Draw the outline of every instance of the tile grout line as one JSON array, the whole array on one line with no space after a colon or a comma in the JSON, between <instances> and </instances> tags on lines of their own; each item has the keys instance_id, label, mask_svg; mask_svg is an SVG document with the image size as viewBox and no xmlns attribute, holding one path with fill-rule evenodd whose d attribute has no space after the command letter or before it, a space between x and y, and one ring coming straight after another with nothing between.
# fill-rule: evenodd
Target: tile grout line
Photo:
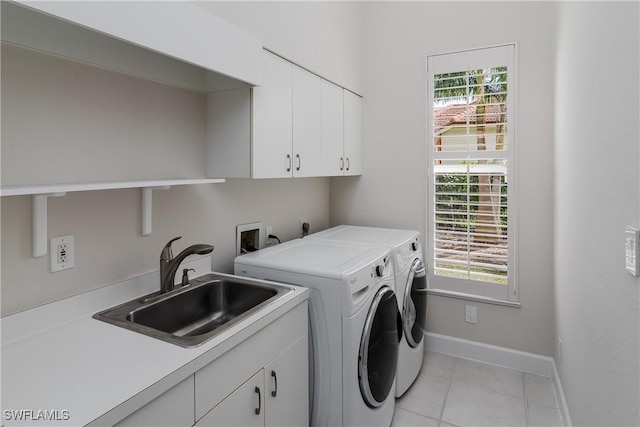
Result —
<instances>
[{"instance_id":1,"label":"tile grout line","mask_svg":"<svg viewBox=\"0 0 640 427\"><path fill-rule=\"evenodd\" d=\"M456 356L454 359L454 364L453 369L450 376L448 385L443 402L441 408L438 420L438 425L440 425L443 421L442 419L447 401L448 397L453 381L458 362L458 358Z\"/></svg>"},{"instance_id":2,"label":"tile grout line","mask_svg":"<svg viewBox=\"0 0 640 427\"><path fill-rule=\"evenodd\" d=\"M530 426L531 422L530 421L529 406L527 390L526 381L526 376L525 372L522 372L523 394L524 398L525 420L527 426Z\"/></svg>"}]
</instances>

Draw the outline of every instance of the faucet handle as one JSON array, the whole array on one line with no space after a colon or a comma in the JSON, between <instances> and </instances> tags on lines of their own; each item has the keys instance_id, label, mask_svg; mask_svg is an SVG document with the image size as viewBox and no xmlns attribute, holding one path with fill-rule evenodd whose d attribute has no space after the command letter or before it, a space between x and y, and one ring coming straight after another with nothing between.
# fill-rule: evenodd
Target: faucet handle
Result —
<instances>
[{"instance_id":1,"label":"faucet handle","mask_svg":"<svg viewBox=\"0 0 640 427\"><path fill-rule=\"evenodd\" d=\"M160 257L160 259L165 261L169 261L173 259L172 247L171 246L173 242L177 240L182 238L182 236L179 236L172 239L166 244L162 250Z\"/></svg>"}]
</instances>

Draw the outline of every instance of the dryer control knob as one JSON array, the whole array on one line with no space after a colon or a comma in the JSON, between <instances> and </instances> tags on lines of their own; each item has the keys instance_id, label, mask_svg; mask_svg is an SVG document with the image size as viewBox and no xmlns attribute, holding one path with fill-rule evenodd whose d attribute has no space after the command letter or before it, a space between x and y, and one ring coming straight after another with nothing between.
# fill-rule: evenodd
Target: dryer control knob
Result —
<instances>
[{"instance_id":1,"label":"dryer control knob","mask_svg":"<svg viewBox=\"0 0 640 427\"><path fill-rule=\"evenodd\" d=\"M418 250L418 246L417 242L413 242L411 245L412 250L415 252Z\"/></svg>"},{"instance_id":2,"label":"dryer control knob","mask_svg":"<svg viewBox=\"0 0 640 427\"><path fill-rule=\"evenodd\" d=\"M377 277L383 277L384 275L384 266L380 265L379 265L375 267L375 273Z\"/></svg>"}]
</instances>

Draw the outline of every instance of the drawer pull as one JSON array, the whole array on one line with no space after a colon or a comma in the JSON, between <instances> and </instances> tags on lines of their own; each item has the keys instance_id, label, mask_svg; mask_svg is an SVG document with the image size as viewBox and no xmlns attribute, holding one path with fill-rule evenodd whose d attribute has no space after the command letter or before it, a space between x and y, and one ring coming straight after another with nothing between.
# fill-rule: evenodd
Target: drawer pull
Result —
<instances>
[{"instance_id":1,"label":"drawer pull","mask_svg":"<svg viewBox=\"0 0 640 427\"><path fill-rule=\"evenodd\" d=\"M287 162L286 171L289 172L291 171L292 165L292 159L290 154L287 154L286 156Z\"/></svg>"},{"instance_id":2,"label":"drawer pull","mask_svg":"<svg viewBox=\"0 0 640 427\"><path fill-rule=\"evenodd\" d=\"M258 405L256 409L255 407L255 414L258 415L260 414L261 410L261 392L259 387L255 387L255 393L257 393L258 397Z\"/></svg>"},{"instance_id":3,"label":"drawer pull","mask_svg":"<svg viewBox=\"0 0 640 427\"><path fill-rule=\"evenodd\" d=\"M272 370L271 372L271 376L274 380L274 388L271 393L272 397L276 397L277 395L277 391L278 387L277 378L276 372Z\"/></svg>"}]
</instances>

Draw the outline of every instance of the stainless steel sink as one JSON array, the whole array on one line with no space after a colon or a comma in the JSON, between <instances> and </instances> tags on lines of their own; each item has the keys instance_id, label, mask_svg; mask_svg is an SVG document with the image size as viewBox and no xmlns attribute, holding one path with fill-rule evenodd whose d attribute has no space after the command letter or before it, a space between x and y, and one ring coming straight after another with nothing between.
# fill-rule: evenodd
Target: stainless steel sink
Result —
<instances>
[{"instance_id":1,"label":"stainless steel sink","mask_svg":"<svg viewBox=\"0 0 640 427\"><path fill-rule=\"evenodd\" d=\"M191 280L189 285L164 294L157 292L108 309L95 314L94 318L185 347L195 347L205 342L274 301L292 291L289 287L273 284L268 284L250 279L220 275L212 273Z\"/></svg>"}]
</instances>

